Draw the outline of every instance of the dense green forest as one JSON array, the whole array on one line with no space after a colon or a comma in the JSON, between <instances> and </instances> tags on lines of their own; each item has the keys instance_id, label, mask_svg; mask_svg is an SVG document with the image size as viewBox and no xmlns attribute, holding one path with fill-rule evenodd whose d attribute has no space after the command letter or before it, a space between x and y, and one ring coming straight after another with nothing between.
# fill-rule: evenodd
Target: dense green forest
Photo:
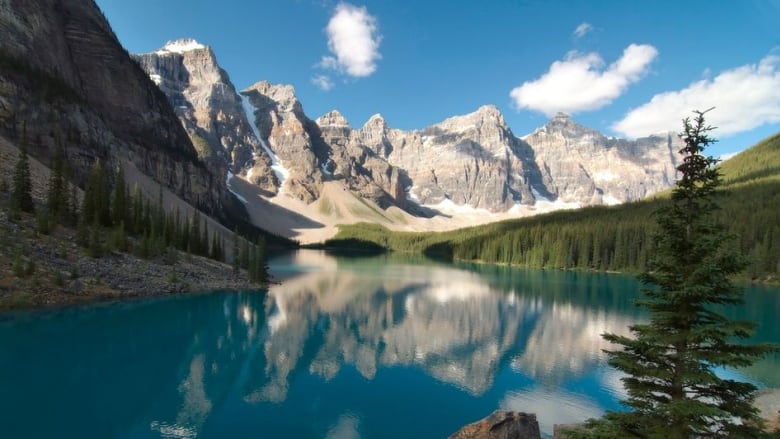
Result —
<instances>
[{"instance_id":1,"label":"dense green forest","mask_svg":"<svg viewBox=\"0 0 780 439\"><path fill-rule=\"evenodd\" d=\"M640 271L645 270L655 223L653 216L659 205L668 201L668 192L652 199L610 207L591 207L573 211L565 211L440 233L426 233L392 232L381 226L362 224L341 227L338 235L325 244L331 247L339 247L361 245L382 247L394 251L419 252L432 256L490 263L512 264L538 268L585 269L604 271ZM720 203L719 220L738 236L739 250L751 257L751 263L744 273L746 278L772 282L780 281L780 132L719 165L724 183Z\"/></svg>"}]
</instances>

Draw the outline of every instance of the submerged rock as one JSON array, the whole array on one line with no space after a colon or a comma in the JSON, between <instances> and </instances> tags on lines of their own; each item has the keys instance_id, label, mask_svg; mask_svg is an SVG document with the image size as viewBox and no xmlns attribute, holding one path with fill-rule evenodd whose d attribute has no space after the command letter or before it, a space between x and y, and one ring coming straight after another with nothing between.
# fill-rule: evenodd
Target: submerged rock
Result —
<instances>
[{"instance_id":1,"label":"submerged rock","mask_svg":"<svg viewBox=\"0 0 780 439\"><path fill-rule=\"evenodd\" d=\"M497 410L484 419L465 426L447 438L450 439L537 439L541 437L538 422L535 414L502 410Z\"/></svg>"}]
</instances>

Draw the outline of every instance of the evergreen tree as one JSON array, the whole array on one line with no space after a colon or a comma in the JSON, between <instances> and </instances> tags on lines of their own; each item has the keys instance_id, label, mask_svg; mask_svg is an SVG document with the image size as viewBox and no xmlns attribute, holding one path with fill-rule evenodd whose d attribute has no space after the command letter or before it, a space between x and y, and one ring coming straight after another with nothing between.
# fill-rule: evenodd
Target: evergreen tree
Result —
<instances>
[{"instance_id":1,"label":"evergreen tree","mask_svg":"<svg viewBox=\"0 0 780 439\"><path fill-rule=\"evenodd\" d=\"M239 240L237 232L234 229L232 236L232 261L233 271L234 275L238 275L240 272L240 266L241 260L240 262L239 247Z\"/></svg>"},{"instance_id":2,"label":"evergreen tree","mask_svg":"<svg viewBox=\"0 0 780 439\"><path fill-rule=\"evenodd\" d=\"M36 215L37 225L37 231L42 234L47 235L51 233L54 227L55 223L50 213L46 210L39 210Z\"/></svg>"},{"instance_id":3,"label":"evergreen tree","mask_svg":"<svg viewBox=\"0 0 780 439\"><path fill-rule=\"evenodd\" d=\"M187 217L180 221L179 216L179 211L177 207L177 228L179 229L177 246L180 250L184 251L188 251L189 241L189 229L188 217Z\"/></svg>"},{"instance_id":4,"label":"evergreen tree","mask_svg":"<svg viewBox=\"0 0 780 439\"><path fill-rule=\"evenodd\" d=\"M113 199L111 204L112 212L112 221L115 226L125 222L128 217L128 194L122 165L118 166L113 193Z\"/></svg>"},{"instance_id":5,"label":"evergreen tree","mask_svg":"<svg viewBox=\"0 0 780 439\"><path fill-rule=\"evenodd\" d=\"M84 214L80 213L78 216L76 226L76 242L80 245L85 248L89 246L89 234L90 230Z\"/></svg>"},{"instance_id":6,"label":"evergreen tree","mask_svg":"<svg viewBox=\"0 0 780 439\"><path fill-rule=\"evenodd\" d=\"M248 278L250 282L257 282L258 280L257 265L258 267L258 257L257 259L258 253L256 247L253 245L249 247L249 265L247 271Z\"/></svg>"},{"instance_id":7,"label":"evergreen tree","mask_svg":"<svg viewBox=\"0 0 780 439\"><path fill-rule=\"evenodd\" d=\"M86 184L81 214L84 216L87 223L93 223L97 222L100 225L107 226L111 225L111 218L109 194L107 187L107 180L105 172L101 164L100 160L96 160Z\"/></svg>"},{"instance_id":8,"label":"evergreen tree","mask_svg":"<svg viewBox=\"0 0 780 439\"><path fill-rule=\"evenodd\" d=\"M705 124L704 112L696 112L694 120L684 119L682 164L677 168L681 177L674 188L670 204L655 213L659 229L655 236L655 248L646 272L640 276L646 298L638 303L649 311L650 323L631 325L632 337L604 333L606 340L621 346L623 350L607 351L610 365L629 375L623 379L629 398L624 402L633 411L607 414L604 420L590 423L600 436L681 438L700 437L755 437L759 435L757 412L753 405L754 385L718 377L712 369L722 367L745 367L774 349L771 345L738 344L735 340L749 337L755 325L751 322L731 320L714 307L742 304L744 292L730 281L729 277L741 271L746 265L746 259L730 245L734 238L712 218L719 206L714 199L720 180L715 159L702 155L704 148L714 141L707 133L713 128Z\"/></svg>"},{"instance_id":9,"label":"evergreen tree","mask_svg":"<svg viewBox=\"0 0 780 439\"><path fill-rule=\"evenodd\" d=\"M68 204L68 198L67 183L64 176L65 170L65 165L64 150L61 143L58 138L57 147L51 163L47 197L47 206L48 212L54 221L61 221L66 220Z\"/></svg>"},{"instance_id":10,"label":"evergreen tree","mask_svg":"<svg viewBox=\"0 0 780 439\"><path fill-rule=\"evenodd\" d=\"M142 227L143 211L143 199L140 188L136 182L133 188L131 203L131 223L129 230L134 234L141 234L143 231Z\"/></svg>"},{"instance_id":11,"label":"evergreen tree","mask_svg":"<svg viewBox=\"0 0 780 439\"><path fill-rule=\"evenodd\" d=\"M203 218L203 233L200 239L200 251L198 254L201 256L208 257L210 249L209 246L209 236L208 225L206 219L207 218Z\"/></svg>"},{"instance_id":12,"label":"evergreen tree","mask_svg":"<svg viewBox=\"0 0 780 439\"><path fill-rule=\"evenodd\" d=\"M178 209L176 212L172 211L168 211L165 216L165 234L164 232L166 246L175 246L177 235L177 227Z\"/></svg>"},{"instance_id":13,"label":"evergreen tree","mask_svg":"<svg viewBox=\"0 0 780 439\"><path fill-rule=\"evenodd\" d=\"M66 216L65 221L66 225L72 226L77 225L79 216L79 212L78 207L79 203L78 196L78 190L76 185L70 182L69 187L69 192L68 201L66 204ZM66 166L66 174L68 169Z\"/></svg>"},{"instance_id":14,"label":"evergreen tree","mask_svg":"<svg viewBox=\"0 0 780 439\"><path fill-rule=\"evenodd\" d=\"M32 190L31 176L30 172L26 136L23 136L20 145L20 154L15 169L13 179L13 189L11 197L11 210L15 212L23 211L24 212L34 212L34 206L31 194Z\"/></svg>"},{"instance_id":15,"label":"evergreen tree","mask_svg":"<svg viewBox=\"0 0 780 439\"><path fill-rule=\"evenodd\" d=\"M98 222L98 218L95 216L93 224L89 229L88 248L87 248L89 256L93 258L102 258L104 251L101 239L100 226Z\"/></svg>"},{"instance_id":16,"label":"evergreen tree","mask_svg":"<svg viewBox=\"0 0 780 439\"><path fill-rule=\"evenodd\" d=\"M188 252L194 254L199 254L201 250L200 241L201 237L200 230L200 216L199 211L195 210L191 218L190 225L188 240Z\"/></svg>"},{"instance_id":17,"label":"evergreen tree","mask_svg":"<svg viewBox=\"0 0 780 439\"><path fill-rule=\"evenodd\" d=\"M110 243L112 248L121 251L128 251L128 241L124 221L122 221L115 226L113 231L111 235L111 239Z\"/></svg>"},{"instance_id":18,"label":"evergreen tree","mask_svg":"<svg viewBox=\"0 0 780 439\"><path fill-rule=\"evenodd\" d=\"M249 249L249 256L248 277L250 282L263 283L266 279L266 254L265 243L262 239L255 245L251 245Z\"/></svg>"},{"instance_id":19,"label":"evergreen tree","mask_svg":"<svg viewBox=\"0 0 780 439\"><path fill-rule=\"evenodd\" d=\"M220 250L220 246L218 234L216 231L212 234L211 243L210 258L217 261L221 261Z\"/></svg>"},{"instance_id":20,"label":"evergreen tree","mask_svg":"<svg viewBox=\"0 0 780 439\"><path fill-rule=\"evenodd\" d=\"M244 269L249 269L249 243L247 239L241 239L241 245L239 257L240 261L240 267Z\"/></svg>"}]
</instances>

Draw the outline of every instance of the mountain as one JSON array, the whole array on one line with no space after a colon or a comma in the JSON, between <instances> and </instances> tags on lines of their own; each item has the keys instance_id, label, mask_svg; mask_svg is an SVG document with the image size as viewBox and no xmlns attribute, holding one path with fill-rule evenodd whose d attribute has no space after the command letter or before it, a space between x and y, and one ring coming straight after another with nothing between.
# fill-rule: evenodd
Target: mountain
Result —
<instances>
[{"instance_id":1,"label":"mountain","mask_svg":"<svg viewBox=\"0 0 780 439\"><path fill-rule=\"evenodd\" d=\"M544 186L555 198L565 202L574 202L591 205L605 204L609 205L638 200L669 187L674 183L678 160L676 152L681 146L676 136L670 133L642 138L632 141L607 137L596 131L575 123L567 114L559 113L545 125L524 138L532 147L536 154L535 161L542 174Z\"/></svg>"},{"instance_id":2,"label":"mountain","mask_svg":"<svg viewBox=\"0 0 780 439\"><path fill-rule=\"evenodd\" d=\"M244 97L237 93L226 72L221 69L211 48L191 39L183 39L170 42L155 52L133 56L167 97L197 151L199 158L214 167L227 165L233 173L242 168L259 164L255 169L253 182L265 190L273 193L277 191L278 183L271 171L271 159L259 142L244 110Z\"/></svg>"},{"instance_id":3,"label":"mountain","mask_svg":"<svg viewBox=\"0 0 780 439\"><path fill-rule=\"evenodd\" d=\"M344 215L346 211L365 210L389 227L411 230L440 230L465 226L458 219L468 216L470 224L564 208L621 203L637 200L669 187L675 179L678 141L671 133L633 140L611 138L573 121L568 115L559 114L528 136L518 137L512 132L498 108L488 104L469 114L455 116L423 129L407 131L393 128L377 113L357 129L335 109L315 119L308 117L292 86L261 81L238 92L209 47L190 39L171 41L155 52L134 56L167 97L198 152L199 158L213 167L225 166L228 170L256 188L250 190L242 182L233 184L247 204L256 224L288 237L299 237L293 230L298 224L333 225L346 221L370 220L364 215ZM346 206L332 206L329 181L364 201L366 208L356 207L348 196ZM276 205L286 219L280 224L272 224L278 215L270 213ZM419 218L440 218L438 222L420 223Z\"/></svg>"},{"instance_id":4,"label":"mountain","mask_svg":"<svg viewBox=\"0 0 780 439\"><path fill-rule=\"evenodd\" d=\"M360 128L354 129L338 111L332 111L316 119L313 128L289 86L273 86L263 82L263 87L253 89L264 98L264 106L258 109L258 114L270 112L257 123L260 132L285 163L301 163L302 151L310 151L303 174L309 176L311 197L305 197L307 201L315 199L317 178L344 180L348 187L377 202L380 207L395 205L416 214L415 205L436 206L442 203L503 213L517 205L533 205L537 202L552 200L579 205L615 204L640 199L671 186L675 175L677 139L670 134L632 140L608 138L602 134L578 124L562 113L523 139L517 138L507 126L502 114L495 106L483 106L471 114L456 116L421 130L406 131L390 128L381 115L374 115ZM279 102L272 91L281 87L288 91ZM280 116L273 105L291 108ZM293 161L285 160L294 149Z\"/></svg>"},{"instance_id":5,"label":"mountain","mask_svg":"<svg viewBox=\"0 0 780 439\"><path fill-rule=\"evenodd\" d=\"M451 204L496 212L507 211L517 205L533 205L538 202L551 200L579 205L615 204L640 199L670 186L674 180L677 148L673 135L647 137L632 141L610 138L576 123L561 113L548 123L522 139L515 136L507 126L502 114L495 106L487 105L467 115L453 117L422 130L406 131L390 129L380 115L373 116L361 129L350 132L344 128L341 137L354 147L365 146L395 167L403 170L409 198L423 205Z\"/></svg>"},{"instance_id":6,"label":"mountain","mask_svg":"<svg viewBox=\"0 0 780 439\"><path fill-rule=\"evenodd\" d=\"M421 253L460 260L517 265L540 268L628 271L644 271L652 252L653 236L657 227L654 213L666 206L671 190L642 201L614 206L596 206L570 211L553 212L528 218L514 218L441 233L392 233L388 228L368 223L340 228L339 238L328 241L330 247L354 246L356 242L408 253ZM716 216L718 221L737 238L736 246L749 257L749 265L742 275L748 279L776 283L780 277L780 208L780 137L777 133L720 164L719 168L724 184L716 199L720 209Z\"/></svg>"},{"instance_id":7,"label":"mountain","mask_svg":"<svg viewBox=\"0 0 780 439\"><path fill-rule=\"evenodd\" d=\"M472 114L450 118L440 123L419 131L405 131L389 128L381 115L373 116L362 128L351 133L350 140L354 146L363 145L393 166L402 169L408 198L419 204L434 205L447 200L455 204L497 211L507 210L518 202L532 203L531 183L542 184L536 173L527 166L531 152L527 144L514 137L506 126L498 109L492 106L484 106Z\"/></svg>"},{"instance_id":8,"label":"mountain","mask_svg":"<svg viewBox=\"0 0 780 439\"><path fill-rule=\"evenodd\" d=\"M615 204L639 199L670 186L674 179L676 160L672 135L649 137L632 141L610 138L574 122L567 115L559 114L547 124L522 139L512 134L499 110L491 105L481 107L471 114L456 116L421 130L406 131L390 128L381 114L373 115L362 127L355 129L336 109L313 120L307 116L292 87L261 81L237 94L225 73L218 65L211 49L192 40L178 40L155 52L138 56L142 66L168 96L184 125L197 144L197 137L212 139L213 149L224 147L225 151L237 150L250 151L264 160L247 160L247 152L231 162L232 169L267 191L277 193L270 185L269 162L276 166L276 180L283 192L310 204L319 198L325 181L342 181L344 187L384 209L394 205L414 215L425 214L424 206L440 209L457 206L503 213L517 205L532 206L540 201L566 203L570 206ZM237 145L231 138L220 137L220 132L243 133L243 145ZM237 123L226 130L214 122L216 115ZM251 137L245 122L255 125L256 140ZM245 109L238 108L239 99L244 99ZM225 90L215 99L215 90Z\"/></svg>"},{"instance_id":9,"label":"mountain","mask_svg":"<svg viewBox=\"0 0 780 439\"><path fill-rule=\"evenodd\" d=\"M312 142L317 135L313 130L314 123L305 115L292 87L283 85L272 85L265 81L261 81L242 91L249 104L247 112L251 115L260 140L274 157L274 162L278 164L277 172L280 178L281 190L299 199L310 202L318 198L323 179L321 165L328 154ZM256 171L250 174L252 181Z\"/></svg>"},{"instance_id":10,"label":"mountain","mask_svg":"<svg viewBox=\"0 0 780 439\"><path fill-rule=\"evenodd\" d=\"M13 0L0 3L0 68L0 135L15 143L27 139L31 155L47 164L57 144L62 144L74 179L82 184L96 159L113 168L121 163L136 169L126 169L128 175L136 170L151 177L183 199L209 213L222 215L226 190L224 174L216 174L204 165L163 94L120 44L101 12L93 1L73 0Z\"/></svg>"}]
</instances>

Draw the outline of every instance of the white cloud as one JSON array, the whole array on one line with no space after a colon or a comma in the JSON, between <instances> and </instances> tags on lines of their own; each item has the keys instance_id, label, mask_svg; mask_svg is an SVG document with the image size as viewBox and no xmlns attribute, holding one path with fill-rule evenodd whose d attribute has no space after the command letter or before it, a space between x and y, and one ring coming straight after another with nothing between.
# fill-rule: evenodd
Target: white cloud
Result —
<instances>
[{"instance_id":1,"label":"white cloud","mask_svg":"<svg viewBox=\"0 0 780 439\"><path fill-rule=\"evenodd\" d=\"M334 85L333 81L326 75L316 75L311 78L311 82L320 89L324 91L328 91L332 89Z\"/></svg>"},{"instance_id":2,"label":"white cloud","mask_svg":"<svg viewBox=\"0 0 780 439\"><path fill-rule=\"evenodd\" d=\"M549 116L559 112L572 113L597 109L605 106L624 93L630 84L638 81L648 72L650 63L659 55L657 49L650 45L630 44L619 59L605 69L603 59L596 53L583 54L576 52L571 52L562 60L554 62L546 73L536 80L526 82L510 91L510 96L518 109L529 109L539 111Z\"/></svg>"},{"instance_id":3,"label":"white cloud","mask_svg":"<svg viewBox=\"0 0 780 439\"><path fill-rule=\"evenodd\" d=\"M368 13L367 9L342 2L338 4L326 28L328 39L328 46L333 56L323 56L320 63L321 67L338 71L354 77L367 77L374 73L377 67L376 61L380 59L379 46L382 38L378 31L377 19Z\"/></svg>"},{"instance_id":4,"label":"white cloud","mask_svg":"<svg viewBox=\"0 0 780 439\"><path fill-rule=\"evenodd\" d=\"M611 127L614 131L630 137L638 137L665 131L679 131L682 117L692 116L692 111L716 107L708 116L708 122L718 127L717 136L723 137L752 129L764 124L780 122L780 56L768 55L757 64L745 65L724 71L712 79L706 78L692 83L684 89L657 94L648 102L632 110Z\"/></svg>"},{"instance_id":5,"label":"white cloud","mask_svg":"<svg viewBox=\"0 0 780 439\"><path fill-rule=\"evenodd\" d=\"M582 37L588 33L593 30L593 26L590 23L584 22L577 26L573 33L573 34L576 40Z\"/></svg>"}]
</instances>

